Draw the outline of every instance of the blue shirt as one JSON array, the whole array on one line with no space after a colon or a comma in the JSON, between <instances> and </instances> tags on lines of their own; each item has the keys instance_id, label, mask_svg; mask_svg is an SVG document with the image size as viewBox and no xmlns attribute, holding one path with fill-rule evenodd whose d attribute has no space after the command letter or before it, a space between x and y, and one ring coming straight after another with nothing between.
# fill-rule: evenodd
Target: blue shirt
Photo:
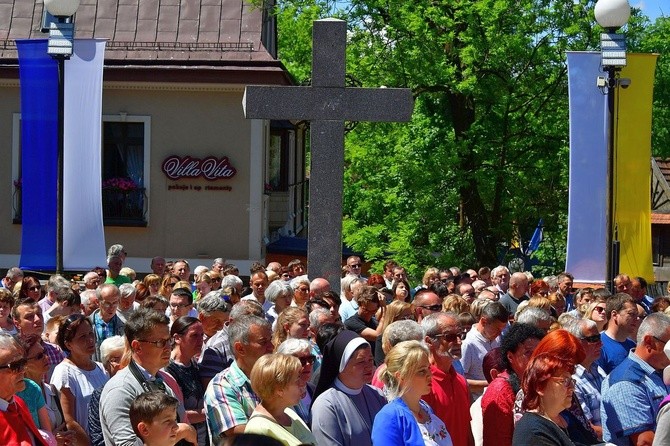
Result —
<instances>
[{"instance_id":1,"label":"blue shirt","mask_svg":"<svg viewBox=\"0 0 670 446\"><path fill-rule=\"evenodd\" d=\"M630 352L628 356L603 382L602 391L601 413L603 430L603 440L622 446L630 445L629 436L647 431L656 431L656 419L661 401L668 395L668 390L663 381L662 375L647 363L638 357L634 352Z\"/></svg>"},{"instance_id":2,"label":"blue shirt","mask_svg":"<svg viewBox=\"0 0 670 446\"><path fill-rule=\"evenodd\" d=\"M606 374L610 373L622 362L626 359L629 353L637 345L632 340L627 339L623 342L619 342L609 337L604 330L601 334L602 345L601 356L596 362L597 365L601 367Z\"/></svg>"}]
</instances>

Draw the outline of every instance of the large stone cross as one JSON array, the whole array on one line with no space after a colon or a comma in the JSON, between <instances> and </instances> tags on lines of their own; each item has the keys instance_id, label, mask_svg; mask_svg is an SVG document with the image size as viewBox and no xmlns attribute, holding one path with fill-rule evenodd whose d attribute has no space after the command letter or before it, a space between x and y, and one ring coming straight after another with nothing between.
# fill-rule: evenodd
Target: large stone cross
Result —
<instances>
[{"instance_id":1,"label":"large stone cross","mask_svg":"<svg viewBox=\"0 0 670 446\"><path fill-rule=\"evenodd\" d=\"M282 86L246 86L243 103L245 117L249 119L299 120L310 121L311 163L309 190L308 249L308 271L311 278L322 277L329 281L333 290L339 292L342 260L342 203L344 156L344 121L409 121L413 110L413 99L410 89L374 88L345 88L346 22L334 18L314 21L313 35L312 85L308 87Z\"/></svg>"}]
</instances>

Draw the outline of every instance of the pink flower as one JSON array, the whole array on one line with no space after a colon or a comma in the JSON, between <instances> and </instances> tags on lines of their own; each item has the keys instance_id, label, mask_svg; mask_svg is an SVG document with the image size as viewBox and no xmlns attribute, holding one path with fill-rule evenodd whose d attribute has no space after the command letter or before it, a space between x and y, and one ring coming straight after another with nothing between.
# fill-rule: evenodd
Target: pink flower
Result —
<instances>
[{"instance_id":1,"label":"pink flower","mask_svg":"<svg viewBox=\"0 0 670 446\"><path fill-rule=\"evenodd\" d=\"M103 188L116 189L127 191L134 190L138 188L137 184L131 179L119 177L114 177L116 178L111 178L103 181L102 186Z\"/></svg>"}]
</instances>

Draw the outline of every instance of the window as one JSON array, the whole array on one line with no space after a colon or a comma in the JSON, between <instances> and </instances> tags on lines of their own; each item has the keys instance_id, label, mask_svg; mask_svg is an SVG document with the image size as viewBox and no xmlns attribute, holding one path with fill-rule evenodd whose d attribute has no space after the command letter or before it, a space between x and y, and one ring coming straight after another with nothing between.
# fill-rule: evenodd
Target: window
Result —
<instances>
[{"instance_id":1,"label":"window","mask_svg":"<svg viewBox=\"0 0 670 446\"><path fill-rule=\"evenodd\" d=\"M288 154L288 132L285 130L277 130L273 129L271 133L268 160L268 172L269 176L268 185L271 191L286 191L288 187L287 154Z\"/></svg>"},{"instance_id":2,"label":"window","mask_svg":"<svg viewBox=\"0 0 670 446\"><path fill-rule=\"evenodd\" d=\"M148 192L150 132L150 117L120 115L118 116L106 115L103 118L102 140L102 199L104 224L110 226L146 226L148 219Z\"/></svg>"},{"instance_id":3,"label":"window","mask_svg":"<svg viewBox=\"0 0 670 446\"><path fill-rule=\"evenodd\" d=\"M103 115L102 142L102 200L104 224L111 226L146 226L148 221L150 130L150 116L129 116L121 114L119 115ZM16 112L13 116L12 137L12 193L13 223L21 224L21 169L20 114Z\"/></svg>"}]
</instances>

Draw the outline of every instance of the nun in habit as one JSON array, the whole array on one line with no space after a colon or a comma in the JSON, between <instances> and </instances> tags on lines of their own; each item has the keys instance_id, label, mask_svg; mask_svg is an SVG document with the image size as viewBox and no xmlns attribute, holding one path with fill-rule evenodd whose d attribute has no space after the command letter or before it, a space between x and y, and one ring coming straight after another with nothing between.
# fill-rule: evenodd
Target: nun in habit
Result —
<instances>
[{"instance_id":1,"label":"nun in habit","mask_svg":"<svg viewBox=\"0 0 670 446\"><path fill-rule=\"evenodd\" d=\"M372 351L368 342L353 331L343 330L325 346L320 377L313 397L312 414L312 430L318 446L372 446L371 436L373 420L381 408L386 404L386 400L379 390L369 385L375 370Z\"/></svg>"}]
</instances>

